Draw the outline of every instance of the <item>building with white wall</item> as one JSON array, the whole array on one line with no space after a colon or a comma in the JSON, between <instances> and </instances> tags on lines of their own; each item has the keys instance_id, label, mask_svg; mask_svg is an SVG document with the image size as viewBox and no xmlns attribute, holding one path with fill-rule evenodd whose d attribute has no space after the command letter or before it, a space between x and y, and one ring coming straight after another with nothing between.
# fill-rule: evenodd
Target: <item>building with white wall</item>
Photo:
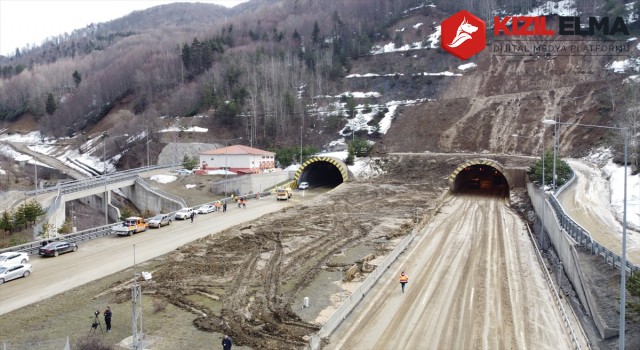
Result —
<instances>
[{"instance_id":1,"label":"building with white wall","mask_svg":"<svg viewBox=\"0 0 640 350\"><path fill-rule=\"evenodd\" d=\"M225 147L199 153L200 169L205 170L219 170L226 169L229 171L240 174L257 173L263 170L275 168L275 153L241 145L234 145Z\"/></svg>"}]
</instances>

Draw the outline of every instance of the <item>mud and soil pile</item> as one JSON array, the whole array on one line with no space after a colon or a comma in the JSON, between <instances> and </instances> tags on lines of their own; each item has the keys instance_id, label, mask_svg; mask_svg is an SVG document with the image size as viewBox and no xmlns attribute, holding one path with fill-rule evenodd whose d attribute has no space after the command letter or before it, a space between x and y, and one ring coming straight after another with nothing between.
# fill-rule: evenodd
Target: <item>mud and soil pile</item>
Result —
<instances>
[{"instance_id":1,"label":"mud and soil pile","mask_svg":"<svg viewBox=\"0 0 640 350\"><path fill-rule=\"evenodd\" d=\"M152 293L183 309L198 315L193 324L197 329L230 334L237 344L257 349L285 349L302 348L308 344L308 336L317 331L320 325L304 320L294 312L293 304L300 292L310 285L336 253L341 254L355 246L375 242L375 254L385 254L391 247L384 243L407 233L412 225L416 207L422 207L428 213L446 185L447 174L441 173L442 165L418 159L413 166L404 167L388 162L382 165L390 171L387 175L365 182L346 183L322 197L296 206L291 206L256 221L189 244L169 256L167 263L154 273L154 283L145 289L145 293ZM410 184L399 179L414 179ZM354 261L364 257L354 256Z\"/></svg>"}]
</instances>

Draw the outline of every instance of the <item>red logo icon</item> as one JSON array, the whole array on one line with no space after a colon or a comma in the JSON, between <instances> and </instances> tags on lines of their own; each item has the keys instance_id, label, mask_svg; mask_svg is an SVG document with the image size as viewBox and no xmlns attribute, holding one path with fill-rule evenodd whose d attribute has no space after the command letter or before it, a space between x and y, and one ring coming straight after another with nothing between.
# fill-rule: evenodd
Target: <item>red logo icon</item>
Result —
<instances>
[{"instance_id":1,"label":"red logo icon","mask_svg":"<svg viewBox=\"0 0 640 350\"><path fill-rule=\"evenodd\" d=\"M484 21L469 12L462 10L446 19L441 23L441 47L446 51L463 60L467 59L481 51L486 47L486 25Z\"/></svg>"}]
</instances>

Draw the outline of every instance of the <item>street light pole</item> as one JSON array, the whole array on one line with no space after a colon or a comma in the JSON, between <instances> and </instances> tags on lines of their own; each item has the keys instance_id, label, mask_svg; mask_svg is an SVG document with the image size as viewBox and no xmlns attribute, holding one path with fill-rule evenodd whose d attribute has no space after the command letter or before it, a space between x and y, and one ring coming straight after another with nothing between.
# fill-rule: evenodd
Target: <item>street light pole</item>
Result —
<instances>
[{"instance_id":1,"label":"street light pole","mask_svg":"<svg viewBox=\"0 0 640 350\"><path fill-rule=\"evenodd\" d=\"M38 199L38 183L37 166L37 159L34 158L35 177L35 200L37 203Z\"/></svg>"},{"instance_id":2,"label":"street light pole","mask_svg":"<svg viewBox=\"0 0 640 350\"><path fill-rule=\"evenodd\" d=\"M302 164L303 158L303 128L301 125L300 130L301 130L300 137L300 165Z\"/></svg>"},{"instance_id":3,"label":"street light pole","mask_svg":"<svg viewBox=\"0 0 640 350\"><path fill-rule=\"evenodd\" d=\"M149 131L148 126L144 125L137 125L145 128L145 133L146 149L147 167L147 171L149 171L150 164L149 147L149 142L148 137Z\"/></svg>"},{"instance_id":4,"label":"street light pole","mask_svg":"<svg viewBox=\"0 0 640 350\"><path fill-rule=\"evenodd\" d=\"M619 350L625 350L625 329L626 319L625 315L626 301L626 254L627 228L627 191L628 157L628 138L629 128L625 127L613 127L574 123L576 124L558 122L554 120L543 119L542 123L546 125L555 125L559 124L564 125L589 127L619 130L624 132L624 167L623 198L622 249L620 267L620 309L619 332Z\"/></svg>"},{"instance_id":5,"label":"street light pole","mask_svg":"<svg viewBox=\"0 0 640 350\"><path fill-rule=\"evenodd\" d=\"M104 197L103 199L104 203L105 225L105 226L108 225L108 214L107 199L108 195L107 188L107 179L106 174L107 170L106 165L106 142L107 136L105 132L103 135L103 168L104 190Z\"/></svg>"},{"instance_id":6,"label":"street light pole","mask_svg":"<svg viewBox=\"0 0 640 350\"><path fill-rule=\"evenodd\" d=\"M228 158L227 153L228 149L228 144L229 140L226 140L225 145L225 167L224 186L225 198L227 198L227 183L228 165Z\"/></svg>"},{"instance_id":7,"label":"street light pole","mask_svg":"<svg viewBox=\"0 0 640 350\"><path fill-rule=\"evenodd\" d=\"M149 148L148 132L148 128L146 128L145 131L146 143L147 167L148 168L150 167L150 163Z\"/></svg>"},{"instance_id":8,"label":"street light pole","mask_svg":"<svg viewBox=\"0 0 640 350\"><path fill-rule=\"evenodd\" d=\"M544 232L544 221L546 208L545 205L545 197L544 199L545 191L545 142L546 127L544 127L541 139L542 145L542 160L541 183L540 191L541 197L541 221L540 230L541 236ZM522 136L515 134L511 135L516 138Z\"/></svg>"},{"instance_id":9,"label":"street light pole","mask_svg":"<svg viewBox=\"0 0 640 350\"><path fill-rule=\"evenodd\" d=\"M225 153L224 151L225 157L225 174L224 181L225 195L225 199L227 196L227 184L228 164L228 154L227 156L228 146L229 142L235 140L241 140L244 138L242 137L238 137L240 138L235 138L223 140L225 141Z\"/></svg>"},{"instance_id":10,"label":"street light pole","mask_svg":"<svg viewBox=\"0 0 640 350\"><path fill-rule=\"evenodd\" d=\"M104 204L105 222L105 226L109 224L108 219L108 207L107 202L108 202L107 179L107 175L106 154L106 143L107 139L112 138L123 137L127 137L130 135L126 134L116 136L108 137L106 133L103 133L103 168L104 190Z\"/></svg>"},{"instance_id":11,"label":"street light pole","mask_svg":"<svg viewBox=\"0 0 640 350\"><path fill-rule=\"evenodd\" d=\"M553 137L554 135L553 146L553 170L552 185L553 193L555 193L556 189L556 162L557 154L558 140L557 136L558 132L558 123L556 119L556 116L554 116L554 130Z\"/></svg>"}]
</instances>

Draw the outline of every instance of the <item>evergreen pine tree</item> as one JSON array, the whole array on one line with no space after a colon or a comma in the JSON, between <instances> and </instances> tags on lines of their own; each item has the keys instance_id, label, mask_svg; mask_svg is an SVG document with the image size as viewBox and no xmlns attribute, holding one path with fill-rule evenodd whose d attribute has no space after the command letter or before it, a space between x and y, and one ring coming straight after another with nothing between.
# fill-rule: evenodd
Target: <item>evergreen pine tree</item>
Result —
<instances>
[{"instance_id":1,"label":"evergreen pine tree","mask_svg":"<svg viewBox=\"0 0 640 350\"><path fill-rule=\"evenodd\" d=\"M52 93L49 93L46 102L46 110L47 114L51 115L54 114L57 109L56 103L54 97Z\"/></svg>"},{"instance_id":2,"label":"evergreen pine tree","mask_svg":"<svg viewBox=\"0 0 640 350\"><path fill-rule=\"evenodd\" d=\"M78 87L82 80L81 76L77 70L75 70L72 76L75 84L75 87Z\"/></svg>"}]
</instances>

